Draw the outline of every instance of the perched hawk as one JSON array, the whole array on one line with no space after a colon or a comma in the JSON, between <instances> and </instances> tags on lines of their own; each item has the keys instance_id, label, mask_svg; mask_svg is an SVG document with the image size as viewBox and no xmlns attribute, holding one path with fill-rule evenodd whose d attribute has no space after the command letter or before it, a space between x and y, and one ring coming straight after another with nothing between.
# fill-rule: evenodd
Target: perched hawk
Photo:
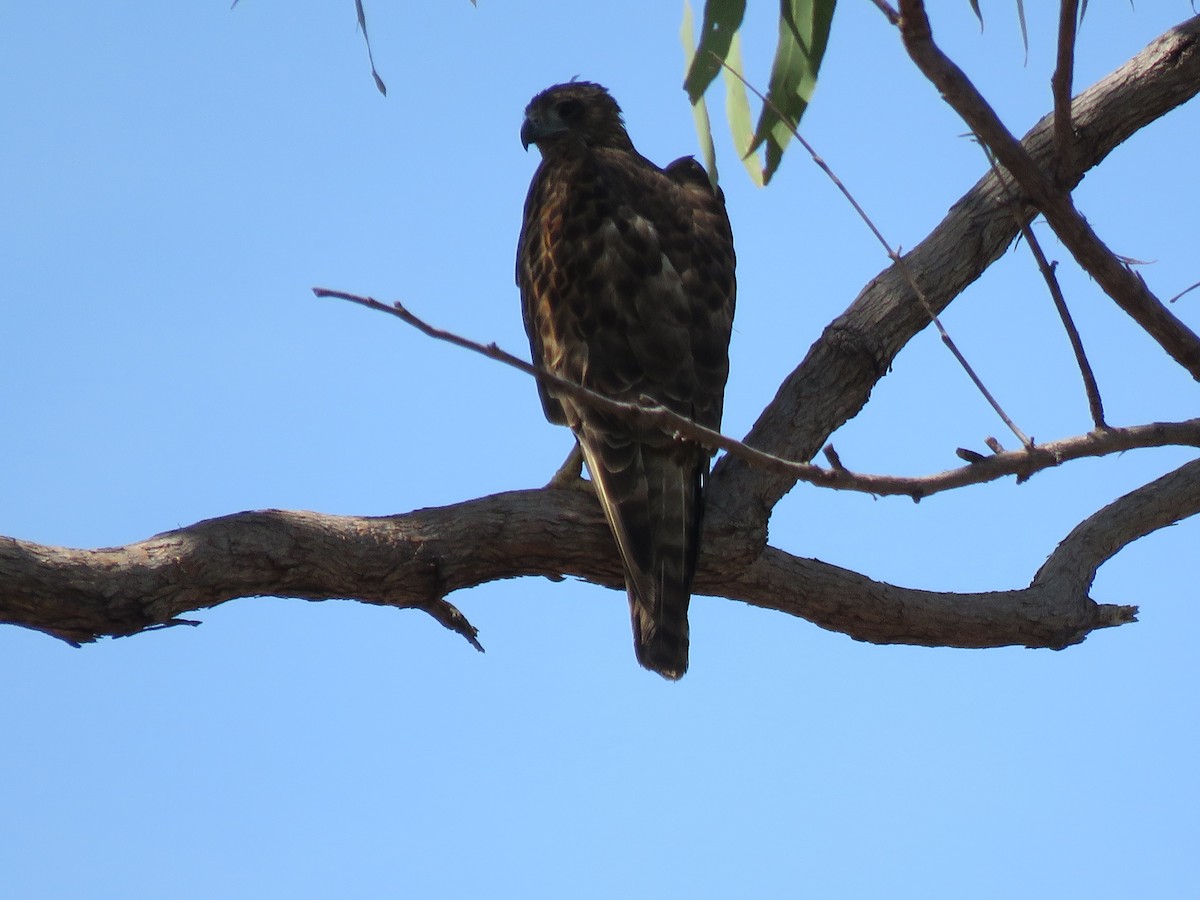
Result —
<instances>
[{"instance_id":1,"label":"perched hawk","mask_svg":"<svg viewBox=\"0 0 1200 900\"><path fill-rule=\"evenodd\" d=\"M634 150L617 104L605 88L593 83L573 82L548 88L529 102L520 134L523 145L537 144L542 156L528 195L518 248L517 271L525 324L535 364L613 399L635 402L644 396L711 429L720 428L735 296L735 260L731 231L722 196L695 159L684 157L661 169ZM574 432L624 564L636 656L641 665L673 680L683 676L688 664L688 608L701 531L704 489L711 453L652 428L604 414L542 385L538 390L548 420L569 426Z\"/></svg>"}]
</instances>

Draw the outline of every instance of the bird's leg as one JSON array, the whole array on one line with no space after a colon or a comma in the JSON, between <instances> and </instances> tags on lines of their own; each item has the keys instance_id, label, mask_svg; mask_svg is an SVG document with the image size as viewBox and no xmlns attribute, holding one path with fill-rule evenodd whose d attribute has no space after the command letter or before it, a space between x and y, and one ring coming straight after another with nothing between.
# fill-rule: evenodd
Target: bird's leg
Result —
<instances>
[{"instance_id":1,"label":"bird's leg","mask_svg":"<svg viewBox=\"0 0 1200 900\"><path fill-rule=\"evenodd\" d=\"M579 444L575 441L568 456L545 487L551 488L576 489L587 486L582 477L583 454Z\"/></svg>"}]
</instances>

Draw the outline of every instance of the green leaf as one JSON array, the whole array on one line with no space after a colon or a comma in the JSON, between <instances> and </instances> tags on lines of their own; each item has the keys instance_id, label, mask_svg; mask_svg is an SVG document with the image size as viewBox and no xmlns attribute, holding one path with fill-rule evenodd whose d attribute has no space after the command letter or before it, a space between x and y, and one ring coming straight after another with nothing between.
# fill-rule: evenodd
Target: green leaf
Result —
<instances>
[{"instance_id":1,"label":"green leaf","mask_svg":"<svg viewBox=\"0 0 1200 900\"><path fill-rule=\"evenodd\" d=\"M745 83L740 76L744 77L743 64L740 45L740 36L735 35L726 58L727 69L723 69L722 74L726 89L726 113L734 145L753 182L760 187L764 184L762 163L759 155L750 151L753 135L752 117Z\"/></svg>"},{"instance_id":2,"label":"green leaf","mask_svg":"<svg viewBox=\"0 0 1200 900\"><path fill-rule=\"evenodd\" d=\"M695 126L705 167L713 184L717 184L718 176L710 119L702 91L698 97L692 99L692 109ZM696 57L694 46L694 14L689 0L684 0L684 12L680 35L684 53L685 70L690 72L694 66Z\"/></svg>"},{"instance_id":3,"label":"green leaf","mask_svg":"<svg viewBox=\"0 0 1200 900\"><path fill-rule=\"evenodd\" d=\"M744 17L747 0L705 0L704 16L698 48L689 56L684 86L692 103L696 104L705 92L720 70L722 62L727 59L733 39ZM689 26L685 40L691 44L693 31ZM691 17L690 6L684 15Z\"/></svg>"},{"instance_id":4,"label":"green leaf","mask_svg":"<svg viewBox=\"0 0 1200 900\"><path fill-rule=\"evenodd\" d=\"M767 183L777 169L784 151L811 98L817 82L817 73L827 45L836 0L781 0L778 42L766 97L749 151L753 152L765 145L766 164L763 173L763 184Z\"/></svg>"}]
</instances>

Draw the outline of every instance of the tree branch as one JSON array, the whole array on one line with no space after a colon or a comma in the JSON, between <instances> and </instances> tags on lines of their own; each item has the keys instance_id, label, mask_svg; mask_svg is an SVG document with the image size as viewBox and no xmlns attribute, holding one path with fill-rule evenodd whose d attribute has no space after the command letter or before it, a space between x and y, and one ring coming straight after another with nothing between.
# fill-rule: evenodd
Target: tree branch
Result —
<instances>
[{"instance_id":1,"label":"tree branch","mask_svg":"<svg viewBox=\"0 0 1200 900\"><path fill-rule=\"evenodd\" d=\"M504 351L495 344L483 344L429 324L398 302L386 304L372 298L324 288L312 289L317 297L341 299L395 316L426 335L493 359L555 386L581 402L631 422L655 425L678 439L691 441L714 451L721 449L757 467L821 487L882 495L902 495L917 500L943 491L1017 474L1021 482L1037 472L1077 458L1102 456L1131 449L1175 445L1200 446L1200 419L1103 430L1036 446L1026 439L1021 450L1009 452L996 448L994 456L973 458L968 466L932 475L911 477L853 473L837 460L828 469L808 463L785 460L759 451L661 406L617 401L549 372ZM578 459L571 467L578 475Z\"/></svg>"},{"instance_id":2,"label":"tree branch","mask_svg":"<svg viewBox=\"0 0 1200 900\"><path fill-rule=\"evenodd\" d=\"M1013 207L1022 237L1029 248L1048 288L1052 300L1065 330L1079 369L1093 422L1097 428L1107 428L1103 405L1096 379L1055 273L1055 265L1048 261L1029 221L1021 215L1019 200L1013 195ZM997 178L1008 188L1007 181L986 145L981 145ZM1060 136L1060 121L1056 107L1056 147Z\"/></svg>"},{"instance_id":3,"label":"tree branch","mask_svg":"<svg viewBox=\"0 0 1200 900\"><path fill-rule=\"evenodd\" d=\"M1093 580L1097 569L1126 545L1152 532L1200 512L1200 460L1195 460L1158 479L1127 494L1102 509L1081 523L1064 539L1035 576L1033 585L1068 585L1070 590L1088 590Z\"/></svg>"},{"instance_id":4,"label":"tree branch","mask_svg":"<svg viewBox=\"0 0 1200 900\"><path fill-rule=\"evenodd\" d=\"M1075 206L1069 191L1058 187L1046 171L1002 124L998 116L961 70L935 45L922 0L902 0L900 28L908 54L949 104L992 151L1051 226L1082 268L1090 274L1107 294L1196 379L1200 381L1200 338L1180 320L1150 291L1144 280L1117 257L1101 240Z\"/></svg>"},{"instance_id":5,"label":"tree branch","mask_svg":"<svg viewBox=\"0 0 1200 900\"><path fill-rule=\"evenodd\" d=\"M1059 30L1056 67L1051 79L1054 110L1056 171L1061 179L1061 173L1073 171L1074 138L1071 114L1071 97L1074 72L1074 60L1079 0L1060 0Z\"/></svg>"},{"instance_id":6,"label":"tree branch","mask_svg":"<svg viewBox=\"0 0 1200 900\"><path fill-rule=\"evenodd\" d=\"M999 451L990 456L979 456L964 466L934 474L912 477L856 473L844 467L839 460L830 470L812 466L820 474L820 478L805 477L805 481L825 487L864 492L879 496L908 496L917 501L935 494L969 485L985 483L1012 475L1022 482L1038 472L1073 460L1122 453L1126 450L1165 446L1200 446L1200 418L1176 423L1154 423L1126 428L1103 428L1081 435L1010 451Z\"/></svg>"},{"instance_id":7,"label":"tree branch","mask_svg":"<svg viewBox=\"0 0 1200 900\"><path fill-rule=\"evenodd\" d=\"M448 593L498 579L527 575L572 575L615 588L623 584L620 561L595 496L578 490L543 489L499 494L459 504L388 517L360 518L274 510L242 513L205 521L120 548L71 550L0 538L0 621L33 628L74 643L134 633L179 622L181 613L212 607L236 597L266 594L315 600L353 598L369 603L424 610L477 645L474 628L444 598ZM1082 640L1091 629L1134 621L1135 608L1097 605L1086 596L1090 579L1039 576L1029 588L1016 591L958 594L921 591L875 582L859 574L770 548L745 570L732 576L725 565L728 549L706 531L695 587L697 593L716 594L809 619L822 627L873 642L969 647L1020 645L1057 648ZM1143 506L1169 498L1175 482L1135 492L1097 516L1086 545L1104 544L1106 554L1068 554L1095 567L1123 544L1196 509L1199 463L1192 463L1187 504L1122 521L1136 494Z\"/></svg>"},{"instance_id":8,"label":"tree branch","mask_svg":"<svg viewBox=\"0 0 1200 900\"><path fill-rule=\"evenodd\" d=\"M844 313L833 321L785 381L744 440L747 444L777 457L808 461L840 426L859 412L901 348L930 323L927 314L912 297L905 279L894 264L873 279ZM1200 93L1200 16L1163 34L1138 55L1077 97L1072 105L1075 139L1074 168L1064 176L1070 186L1138 130ZM959 200L931 234L905 257L931 304L939 313L1005 251L1018 232L1006 191L990 172ZM713 528L751 533L766 520L766 514L795 483L795 478L757 469L728 456L715 467L709 495ZM1022 145L1040 167L1053 159L1053 117L1048 115L1027 134Z\"/></svg>"}]
</instances>

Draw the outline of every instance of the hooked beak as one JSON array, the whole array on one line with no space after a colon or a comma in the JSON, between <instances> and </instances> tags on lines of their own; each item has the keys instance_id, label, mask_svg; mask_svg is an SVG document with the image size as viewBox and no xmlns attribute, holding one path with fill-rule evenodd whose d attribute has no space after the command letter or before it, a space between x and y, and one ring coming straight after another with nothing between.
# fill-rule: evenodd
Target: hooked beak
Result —
<instances>
[{"instance_id":1,"label":"hooked beak","mask_svg":"<svg viewBox=\"0 0 1200 900\"><path fill-rule=\"evenodd\" d=\"M522 124L520 131L520 137L523 149L527 151L530 144L536 142L538 138L537 135L538 129L530 118L527 115Z\"/></svg>"},{"instance_id":2,"label":"hooked beak","mask_svg":"<svg viewBox=\"0 0 1200 900\"><path fill-rule=\"evenodd\" d=\"M523 148L527 151L530 144L537 144L548 136L566 131L565 127L562 123L555 121L548 122L536 113L528 110L520 130L520 137Z\"/></svg>"}]
</instances>

